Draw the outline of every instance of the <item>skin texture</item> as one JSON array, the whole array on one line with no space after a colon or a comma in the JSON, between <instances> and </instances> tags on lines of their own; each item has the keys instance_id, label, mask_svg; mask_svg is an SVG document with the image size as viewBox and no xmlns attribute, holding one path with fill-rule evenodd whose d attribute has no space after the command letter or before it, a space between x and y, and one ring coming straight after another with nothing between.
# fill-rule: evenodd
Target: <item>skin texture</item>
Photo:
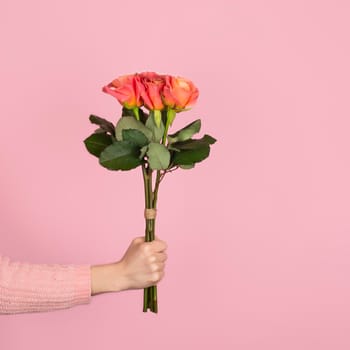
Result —
<instances>
[{"instance_id":1,"label":"skin texture","mask_svg":"<svg viewBox=\"0 0 350 350\"><path fill-rule=\"evenodd\" d=\"M136 237L131 243L120 261L106 264L91 266L91 295L109 292L117 292L130 289L142 289L157 284L164 276L165 262L167 258L166 250L167 246L165 242L157 238L151 242L145 242L143 237Z\"/></svg>"}]
</instances>

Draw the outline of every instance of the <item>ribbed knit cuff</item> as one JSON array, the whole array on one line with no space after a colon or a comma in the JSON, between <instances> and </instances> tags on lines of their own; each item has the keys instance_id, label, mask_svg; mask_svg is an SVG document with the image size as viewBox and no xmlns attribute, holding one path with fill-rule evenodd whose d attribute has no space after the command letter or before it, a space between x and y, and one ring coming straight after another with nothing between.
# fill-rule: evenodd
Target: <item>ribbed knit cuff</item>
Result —
<instances>
[{"instance_id":1,"label":"ribbed knit cuff","mask_svg":"<svg viewBox=\"0 0 350 350\"><path fill-rule=\"evenodd\" d=\"M75 272L76 276L74 279L75 283L75 290L73 295L75 303L76 304L87 304L91 302L91 266L89 265L73 265L73 268L75 268Z\"/></svg>"},{"instance_id":2,"label":"ribbed knit cuff","mask_svg":"<svg viewBox=\"0 0 350 350\"><path fill-rule=\"evenodd\" d=\"M49 264L31 264L27 263L11 262L8 257L0 257L0 314L6 314L32 312L41 312L50 311L67 308L81 304L88 304L91 300L91 272L90 265L71 265Z\"/></svg>"}]
</instances>

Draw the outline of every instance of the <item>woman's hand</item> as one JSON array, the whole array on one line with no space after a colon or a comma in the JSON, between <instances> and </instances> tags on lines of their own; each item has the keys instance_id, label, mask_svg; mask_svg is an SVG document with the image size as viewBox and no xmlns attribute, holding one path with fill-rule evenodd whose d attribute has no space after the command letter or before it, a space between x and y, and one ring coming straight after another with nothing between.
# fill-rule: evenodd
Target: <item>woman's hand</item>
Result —
<instances>
[{"instance_id":1,"label":"woman's hand","mask_svg":"<svg viewBox=\"0 0 350 350\"><path fill-rule=\"evenodd\" d=\"M145 242L143 237L137 237L130 244L122 259L115 263L91 266L91 295L107 292L115 292L130 289L142 289L157 284L164 276L165 263L167 256L165 252L167 248L166 242L157 239L151 242Z\"/></svg>"}]
</instances>

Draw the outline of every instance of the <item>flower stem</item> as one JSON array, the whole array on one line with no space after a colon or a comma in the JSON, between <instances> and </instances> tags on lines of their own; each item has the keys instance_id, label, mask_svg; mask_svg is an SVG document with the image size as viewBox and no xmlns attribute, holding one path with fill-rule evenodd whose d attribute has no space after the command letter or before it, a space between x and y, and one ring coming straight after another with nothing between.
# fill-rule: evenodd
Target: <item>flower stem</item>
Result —
<instances>
[{"instance_id":1,"label":"flower stem","mask_svg":"<svg viewBox=\"0 0 350 350\"><path fill-rule=\"evenodd\" d=\"M139 112L139 108L138 107L134 107L133 110L134 113L137 120L140 120Z\"/></svg>"},{"instance_id":2,"label":"flower stem","mask_svg":"<svg viewBox=\"0 0 350 350\"><path fill-rule=\"evenodd\" d=\"M159 187L161 179L161 174L160 170L157 170L155 185L154 193L153 198L153 204L156 209L157 204L158 194Z\"/></svg>"},{"instance_id":3,"label":"flower stem","mask_svg":"<svg viewBox=\"0 0 350 350\"><path fill-rule=\"evenodd\" d=\"M175 118L176 114L175 110L171 109L168 109L167 112L167 117L164 134L163 135L162 144L165 145L167 137L169 127L171 126Z\"/></svg>"},{"instance_id":4,"label":"flower stem","mask_svg":"<svg viewBox=\"0 0 350 350\"><path fill-rule=\"evenodd\" d=\"M145 200L145 208L147 209L156 208L153 201L154 197L152 189L152 171L149 167L148 169L143 163L142 168L144 182ZM152 286L144 289L144 293L143 312L147 312L148 309L153 312L157 313L158 308L157 301L157 293L156 286ZM146 219L145 232L145 241L148 242L155 240L155 219Z\"/></svg>"}]
</instances>

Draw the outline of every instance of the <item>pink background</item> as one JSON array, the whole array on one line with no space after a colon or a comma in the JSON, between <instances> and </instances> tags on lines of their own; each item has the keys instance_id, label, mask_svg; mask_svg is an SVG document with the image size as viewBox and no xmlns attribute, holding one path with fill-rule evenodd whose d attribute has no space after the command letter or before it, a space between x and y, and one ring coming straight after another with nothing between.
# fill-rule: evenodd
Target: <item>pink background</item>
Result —
<instances>
[{"instance_id":1,"label":"pink background","mask_svg":"<svg viewBox=\"0 0 350 350\"><path fill-rule=\"evenodd\" d=\"M56 312L6 316L0 317L0 347L4 349L179 349L225 349L255 350L350 349L350 313L349 242L350 224L349 101L350 61L349 26L350 5L347 0L246 1L219 0L208 2L182 0L172 3L158 0L138 1L49 1L39 0L25 1L1 0L0 7L1 64L1 122L0 155L1 167L0 198L1 228L0 253L16 260L43 263L99 264L118 260L133 237L143 235L143 189L140 169L125 173L105 171L86 151L82 142L94 129L87 119L91 112L116 122L121 108L113 98L101 92L101 87L118 75L149 70L188 77L199 87L201 96L193 111L179 115L173 126L177 129L199 117L203 123L201 135L208 132L218 139L209 158L191 171L181 171L168 175L160 190L157 234L169 244L166 276L159 286L159 315L142 313L142 291L97 295L90 304Z\"/></svg>"}]
</instances>

